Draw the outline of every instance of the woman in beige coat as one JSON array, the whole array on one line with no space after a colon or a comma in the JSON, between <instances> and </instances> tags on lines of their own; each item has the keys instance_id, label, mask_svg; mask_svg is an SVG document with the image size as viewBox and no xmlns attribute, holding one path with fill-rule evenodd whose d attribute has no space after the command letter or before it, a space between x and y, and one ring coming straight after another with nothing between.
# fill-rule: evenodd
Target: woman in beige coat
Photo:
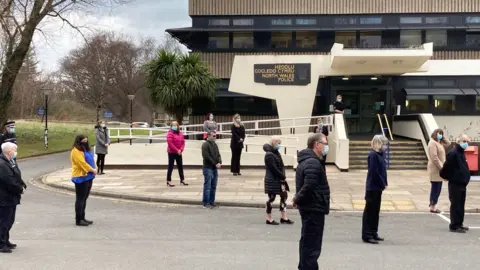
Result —
<instances>
[{"instance_id":1,"label":"woman in beige coat","mask_svg":"<svg viewBox=\"0 0 480 270\"><path fill-rule=\"evenodd\" d=\"M444 133L442 129L437 129L432 132L431 138L428 144L428 155L429 159L427 168L431 184L430 201L430 205L429 205L431 213L441 213L441 211L436 208L436 205L441 192L443 180L439 175L439 172L443 166L445 162L446 158L446 149L451 143L444 137Z\"/></svg>"}]
</instances>

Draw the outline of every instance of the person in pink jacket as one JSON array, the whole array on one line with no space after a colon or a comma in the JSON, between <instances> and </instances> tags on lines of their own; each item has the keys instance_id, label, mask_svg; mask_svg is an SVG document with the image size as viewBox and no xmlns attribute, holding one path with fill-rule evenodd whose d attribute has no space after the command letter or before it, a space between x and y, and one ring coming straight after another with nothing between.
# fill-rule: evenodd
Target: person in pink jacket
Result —
<instances>
[{"instance_id":1,"label":"person in pink jacket","mask_svg":"<svg viewBox=\"0 0 480 270\"><path fill-rule=\"evenodd\" d=\"M168 165L167 178L167 187L173 187L176 185L171 184L171 178L174 166L175 161L176 161L179 173L180 179L180 185L188 185L184 180L183 165L183 161L182 156L184 149L185 145L185 141L184 136L180 131L178 123L179 122L173 121L170 127L171 129L168 131L167 138Z\"/></svg>"}]
</instances>

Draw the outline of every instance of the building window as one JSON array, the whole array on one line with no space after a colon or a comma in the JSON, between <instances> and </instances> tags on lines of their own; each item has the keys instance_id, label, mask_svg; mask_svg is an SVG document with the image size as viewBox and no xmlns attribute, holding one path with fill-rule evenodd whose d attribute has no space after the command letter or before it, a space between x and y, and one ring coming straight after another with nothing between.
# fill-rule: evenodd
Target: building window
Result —
<instances>
[{"instance_id":1,"label":"building window","mask_svg":"<svg viewBox=\"0 0 480 270\"><path fill-rule=\"evenodd\" d=\"M476 110L479 111L480 111L480 96L477 96L476 99Z\"/></svg>"},{"instance_id":2,"label":"building window","mask_svg":"<svg viewBox=\"0 0 480 270\"><path fill-rule=\"evenodd\" d=\"M429 87L429 83L428 80L416 79L408 79L410 80L406 80L406 87L412 87L410 88L421 87Z\"/></svg>"},{"instance_id":3,"label":"building window","mask_svg":"<svg viewBox=\"0 0 480 270\"><path fill-rule=\"evenodd\" d=\"M445 88L452 87L456 87L456 81L454 80L436 80L434 81L433 82L433 87L447 87Z\"/></svg>"},{"instance_id":4,"label":"building window","mask_svg":"<svg viewBox=\"0 0 480 270\"><path fill-rule=\"evenodd\" d=\"M466 37L466 44L467 46L472 47L479 48L480 46L480 32L467 32Z\"/></svg>"},{"instance_id":5,"label":"building window","mask_svg":"<svg viewBox=\"0 0 480 270\"><path fill-rule=\"evenodd\" d=\"M229 26L230 24L230 20L228 19L211 19L210 18L208 26L209 25L210 26Z\"/></svg>"},{"instance_id":6,"label":"building window","mask_svg":"<svg viewBox=\"0 0 480 270\"><path fill-rule=\"evenodd\" d=\"M382 17L363 17L361 18L360 19L360 24L365 25L373 25L382 24Z\"/></svg>"},{"instance_id":7,"label":"building window","mask_svg":"<svg viewBox=\"0 0 480 270\"><path fill-rule=\"evenodd\" d=\"M471 24L480 24L480 16L467 16L466 19L466 23Z\"/></svg>"},{"instance_id":8,"label":"building window","mask_svg":"<svg viewBox=\"0 0 480 270\"><path fill-rule=\"evenodd\" d=\"M317 20L315 19L296 19L296 24L299 25L315 25L317 24Z\"/></svg>"},{"instance_id":9,"label":"building window","mask_svg":"<svg viewBox=\"0 0 480 270\"><path fill-rule=\"evenodd\" d=\"M236 26L250 26L254 25L254 19L233 19L232 22L233 25Z\"/></svg>"},{"instance_id":10,"label":"building window","mask_svg":"<svg viewBox=\"0 0 480 270\"><path fill-rule=\"evenodd\" d=\"M240 49L247 48L253 48L254 46L254 38L253 33L249 32L236 32L234 33L233 34L233 48L242 48Z\"/></svg>"},{"instance_id":11,"label":"building window","mask_svg":"<svg viewBox=\"0 0 480 270\"><path fill-rule=\"evenodd\" d=\"M292 25L292 19L272 19L271 24L274 25L282 26L285 25Z\"/></svg>"},{"instance_id":12,"label":"building window","mask_svg":"<svg viewBox=\"0 0 480 270\"><path fill-rule=\"evenodd\" d=\"M293 42L292 33L290 32L274 32L272 33L271 42L271 47L274 48L291 48L292 46L292 40Z\"/></svg>"},{"instance_id":13,"label":"building window","mask_svg":"<svg viewBox=\"0 0 480 270\"><path fill-rule=\"evenodd\" d=\"M400 23L403 24L421 24L423 21L422 17L401 17L400 19Z\"/></svg>"},{"instance_id":14,"label":"building window","mask_svg":"<svg viewBox=\"0 0 480 270\"><path fill-rule=\"evenodd\" d=\"M434 99L435 111L440 112L454 112L455 110L455 96L434 96L433 99Z\"/></svg>"},{"instance_id":15,"label":"building window","mask_svg":"<svg viewBox=\"0 0 480 270\"><path fill-rule=\"evenodd\" d=\"M339 18L335 18L334 23L336 25L342 25L357 24L357 18L354 18L343 17Z\"/></svg>"},{"instance_id":16,"label":"building window","mask_svg":"<svg viewBox=\"0 0 480 270\"><path fill-rule=\"evenodd\" d=\"M448 24L448 17L442 16L440 17L426 17L425 19L425 23L428 24Z\"/></svg>"},{"instance_id":17,"label":"building window","mask_svg":"<svg viewBox=\"0 0 480 270\"><path fill-rule=\"evenodd\" d=\"M299 48L316 48L317 46L317 36L316 32L297 32L296 35L296 46Z\"/></svg>"},{"instance_id":18,"label":"building window","mask_svg":"<svg viewBox=\"0 0 480 270\"><path fill-rule=\"evenodd\" d=\"M435 48L436 47L443 47L447 46L447 31L445 30L426 30L426 43L433 42Z\"/></svg>"},{"instance_id":19,"label":"building window","mask_svg":"<svg viewBox=\"0 0 480 270\"><path fill-rule=\"evenodd\" d=\"M220 49L224 49L229 48L229 33L210 33L208 42L208 46L209 48Z\"/></svg>"},{"instance_id":20,"label":"building window","mask_svg":"<svg viewBox=\"0 0 480 270\"><path fill-rule=\"evenodd\" d=\"M360 46L363 48L377 48L381 47L381 31L363 31L361 32L360 33Z\"/></svg>"},{"instance_id":21,"label":"building window","mask_svg":"<svg viewBox=\"0 0 480 270\"><path fill-rule=\"evenodd\" d=\"M406 47L420 45L422 44L422 31L420 30L401 30L400 35L400 44L402 47Z\"/></svg>"},{"instance_id":22,"label":"building window","mask_svg":"<svg viewBox=\"0 0 480 270\"><path fill-rule=\"evenodd\" d=\"M407 96L406 99L405 106L408 111L415 112L428 112L429 110L429 100L428 96L418 96L414 95L416 96Z\"/></svg>"},{"instance_id":23,"label":"building window","mask_svg":"<svg viewBox=\"0 0 480 270\"><path fill-rule=\"evenodd\" d=\"M345 48L349 48L356 47L356 32L336 32L335 35L335 43L339 43L343 44Z\"/></svg>"},{"instance_id":24,"label":"building window","mask_svg":"<svg viewBox=\"0 0 480 270\"><path fill-rule=\"evenodd\" d=\"M476 83L476 87L480 87L480 80L477 80Z\"/></svg>"}]
</instances>

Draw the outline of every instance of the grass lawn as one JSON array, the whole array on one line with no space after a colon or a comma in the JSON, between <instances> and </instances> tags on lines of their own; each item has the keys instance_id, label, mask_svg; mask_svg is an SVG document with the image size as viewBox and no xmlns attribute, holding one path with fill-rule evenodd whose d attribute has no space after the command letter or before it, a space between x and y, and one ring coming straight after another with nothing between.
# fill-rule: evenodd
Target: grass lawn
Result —
<instances>
[{"instance_id":1,"label":"grass lawn","mask_svg":"<svg viewBox=\"0 0 480 270\"><path fill-rule=\"evenodd\" d=\"M42 154L69 150L72 148L75 136L80 134L88 136L91 145L95 144L94 126L92 124L52 123L48 123L48 150L45 150L44 139L44 123L36 122L32 122L16 121L16 131L17 141L19 146L18 151L18 155L19 159ZM143 136L149 136L149 130L134 130L132 135ZM120 130L120 136L129 136L129 130ZM117 134L116 129L111 131L112 137ZM163 131L156 131L152 134L156 135L163 133ZM112 138L112 143L116 143L116 140Z\"/></svg>"}]
</instances>

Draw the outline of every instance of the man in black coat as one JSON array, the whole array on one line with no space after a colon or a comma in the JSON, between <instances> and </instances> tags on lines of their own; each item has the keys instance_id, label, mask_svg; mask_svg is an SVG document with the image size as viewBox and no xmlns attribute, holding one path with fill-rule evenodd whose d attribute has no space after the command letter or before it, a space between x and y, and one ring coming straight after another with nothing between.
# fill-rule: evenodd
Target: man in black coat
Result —
<instances>
[{"instance_id":1,"label":"man in black coat","mask_svg":"<svg viewBox=\"0 0 480 270\"><path fill-rule=\"evenodd\" d=\"M218 171L221 167L222 161L220 152L218 146L215 141L216 141L216 131L211 131L206 135L208 135L207 139L202 146L203 168L204 182L202 203L204 208L213 209L218 207L215 203L216 189L218 181Z\"/></svg>"},{"instance_id":2,"label":"man in black coat","mask_svg":"<svg viewBox=\"0 0 480 270\"><path fill-rule=\"evenodd\" d=\"M453 149L447 154L446 161L443 168L440 173L441 177L446 178L448 181L449 198L451 203L450 210L450 218L451 222L449 228L451 232L460 233L464 233L470 229L463 224L464 220L465 211L466 189L471 177L464 151L468 147L469 139L468 135L461 135L457 141L457 143Z\"/></svg>"},{"instance_id":3,"label":"man in black coat","mask_svg":"<svg viewBox=\"0 0 480 270\"><path fill-rule=\"evenodd\" d=\"M299 152L298 157L298 165L296 171L296 194L293 201L295 207L299 210L302 221L301 239L299 245L299 254L300 256L298 270L318 270L318 259L321 252L325 219L325 215L329 215L330 195L330 190L325 171L320 159L327 154L328 150L327 140L324 134L320 133L315 133L308 138L307 144L308 148Z\"/></svg>"},{"instance_id":4,"label":"man in black coat","mask_svg":"<svg viewBox=\"0 0 480 270\"><path fill-rule=\"evenodd\" d=\"M21 195L26 188L26 185L22 179L20 171L15 161L17 153L17 147L13 142L8 142L1 145L2 153L0 156L0 253L11 253L16 247L16 245L10 242L9 233L14 223L16 211L16 206L20 203Z\"/></svg>"}]
</instances>

